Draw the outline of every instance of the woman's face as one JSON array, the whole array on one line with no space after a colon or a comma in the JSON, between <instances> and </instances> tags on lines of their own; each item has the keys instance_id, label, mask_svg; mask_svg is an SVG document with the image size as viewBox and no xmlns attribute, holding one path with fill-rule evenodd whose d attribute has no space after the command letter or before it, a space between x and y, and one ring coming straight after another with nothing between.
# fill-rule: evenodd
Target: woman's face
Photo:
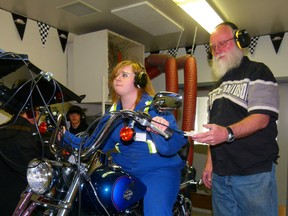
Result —
<instances>
[{"instance_id":1,"label":"woman's face","mask_svg":"<svg viewBox=\"0 0 288 216\"><path fill-rule=\"evenodd\" d=\"M132 95L130 96L137 94L137 89L134 85L134 81L135 75L133 71L133 69L131 65L127 65L129 66L124 66L124 67L119 69L115 75L115 79L113 81L113 87L115 91L120 97L125 96Z\"/></svg>"}]
</instances>

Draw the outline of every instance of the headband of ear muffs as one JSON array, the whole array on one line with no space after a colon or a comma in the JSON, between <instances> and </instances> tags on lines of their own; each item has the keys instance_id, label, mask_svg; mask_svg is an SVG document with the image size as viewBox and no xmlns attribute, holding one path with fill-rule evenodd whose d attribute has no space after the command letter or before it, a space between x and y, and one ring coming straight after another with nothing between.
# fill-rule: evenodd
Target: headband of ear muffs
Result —
<instances>
[{"instance_id":1,"label":"headband of ear muffs","mask_svg":"<svg viewBox=\"0 0 288 216\"><path fill-rule=\"evenodd\" d=\"M230 22L224 22L220 24L217 26L222 25L227 25L231 27L233 29L234 33L234 38L236 43L238 47L238 48L242 49L248 47L250 45L251 39L248 33L245 29L241 30L239 30L239 29L234 23Z\"/></svg>"},{"instance_id":2,"label":"headband of ear muffs","mask_svg":"<svg viewBox=\"0 0 288 216\"><path fill-rule=\"evenodd\" d=\"M145 88L147 84L147 73L144 71L140 71L142 72L136 72L135 74L134 83L135 87L140 88Z\"/></svg>"}]
</instances>

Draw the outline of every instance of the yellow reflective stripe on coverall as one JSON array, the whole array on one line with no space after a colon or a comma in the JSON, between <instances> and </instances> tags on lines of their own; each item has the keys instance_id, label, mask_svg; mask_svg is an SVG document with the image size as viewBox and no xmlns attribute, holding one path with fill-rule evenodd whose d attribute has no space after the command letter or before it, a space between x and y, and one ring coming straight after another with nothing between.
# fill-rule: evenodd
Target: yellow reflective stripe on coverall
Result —
<instances>
[{"instance_id":1,"label":"yellow reflective stripe on coverall","mask_svg":"<svg viewBox=\"0 0 288 216\"><path fill-rule=\"evenodd\" d=\"M147 146L148 144L149 153L157 153L157 150L155 145L153 141L151 140L146 140ZM144 110L145 113L148 113L149 109L149 106L147 105L149 105L153 102L151 101L146 101L145 104L147 106ZM110 111L116 111L117 107L117 103L115 103L111 106ZM115 148L120 154L119 143L116 143L115 146Z\"/></svg>"}]
</instances>

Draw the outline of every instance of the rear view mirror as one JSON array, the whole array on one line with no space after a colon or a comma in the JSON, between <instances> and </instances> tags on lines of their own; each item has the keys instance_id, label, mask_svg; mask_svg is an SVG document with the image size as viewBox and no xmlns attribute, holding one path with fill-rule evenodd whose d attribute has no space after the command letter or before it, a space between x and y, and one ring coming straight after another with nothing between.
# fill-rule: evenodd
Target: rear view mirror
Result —
<instances>
[{"instance_id":1,"label":"rear view mirror","mask_svg":"<svg viewBox=\"0 0 288 216\"><path fill-rule=\"evenodd\" d=\"M157 110L162 111L167 111L167 110L171 111L181 107L183 99L182 96L177 93L166 91L161 91L154 96L153 101L152 103Z\"/></svg>"}]
</instances>

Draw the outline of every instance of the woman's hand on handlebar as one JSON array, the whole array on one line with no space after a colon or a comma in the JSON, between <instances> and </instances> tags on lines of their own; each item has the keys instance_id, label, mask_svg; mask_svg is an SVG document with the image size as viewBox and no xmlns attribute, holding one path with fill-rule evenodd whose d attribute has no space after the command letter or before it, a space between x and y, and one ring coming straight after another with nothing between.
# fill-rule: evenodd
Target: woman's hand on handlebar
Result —
<instances>
[{"instance_id":1,"label":"woman's hand on handlebar","mask_svg":"<svg viewBox=\"0 0 288 216\"><path fill-rule=\"evenodd\" d=\"M163 117L157 116L155 117L153 117L152 120L152 124L159 128L160 130L165 131L169 125L169 122L165 119ZM147 131L156 132L151 129L152 128L147 128Z\"/></svg>"},{"instance_id":2,"label":"woman's hand on handlebar","mask_svg":"<svg viewBox=\"0 0 288 216\"><path fill-rule=\"evenodd\" d=\"M62 136L64 135L66 131L66 127L64 125L62 128L61 126L61 131L59 131L57 137L58 141L60 141Z\"/></svg>"}]
</instances>

